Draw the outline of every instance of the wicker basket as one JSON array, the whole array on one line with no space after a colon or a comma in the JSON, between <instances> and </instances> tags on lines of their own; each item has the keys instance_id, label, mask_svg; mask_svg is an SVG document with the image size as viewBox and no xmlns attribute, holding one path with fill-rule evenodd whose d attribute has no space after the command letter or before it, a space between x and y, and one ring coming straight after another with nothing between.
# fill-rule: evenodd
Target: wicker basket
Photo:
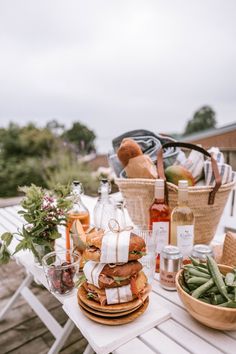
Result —
<instances>
[{"instance_id":1,"label":"wicker basket","mask_svg":"<svg viewBox=\"0 0 236 354\"><path fill-rule=\"evenodd\" d=\"M189 187L189 197L188 199L190 208L193 210L195 217L195 237L194 242L207 244L210 243L213 238L222 214L229 195L235 183L233 182L220 186L220 181L216 187L209 186ZM149 179L125 179L117 178L116 183L125 200L129 214L134 224L140 226L147 227L149 222L149 209L153 201L155 180ZM167 182L166 184L168 192L168 204L172 210L177 205L178 187L171 183ZM193 148L212 158L205 150L191 144L175 143L179 146L183 146ZM161 169L158 168L159 176L162 174ZM217 176L218 169L217 168L216 174ZM161 161L158 158L158 163Z\"/></svg>"}]
</instances>

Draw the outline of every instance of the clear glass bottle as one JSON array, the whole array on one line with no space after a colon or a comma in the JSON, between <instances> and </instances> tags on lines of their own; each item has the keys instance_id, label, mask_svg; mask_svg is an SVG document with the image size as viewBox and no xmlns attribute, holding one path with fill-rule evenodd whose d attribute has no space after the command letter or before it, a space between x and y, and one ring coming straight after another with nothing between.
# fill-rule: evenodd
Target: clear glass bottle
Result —
<instances>
[{"instance_id":1,"label":"clear glass bottle","mask_svg":"<svg viewBox=\"0 0 236 354\"><path fill-rule=\"evenodd\" d=\"M127 226L126 219L125 215L124 204L123 200L117 200L115 204L115 215L114 217L117 221L121 229L123 229Z\"/></svg>"},{"instance_id":2,"label":"clear glass bottle","mask_svg":"<svg viewBox=\"0 0 236 354\"><path fill-rule=\"evenodd\" d=\"M178 204L173 210L171 216L171 244L178 246L183 256L184 263L186 263L191 253L193 247L194 241L194 215L192 209L188 205L188 182L185 180L180 180L178 184Z\"/></svg>"},{"instance_id":3,"label":"clear glass bottle","mask_svg":"<svg viewBox=\"0 0 236 354\"><path fill-rule=\"evenodd\" d=\"M170 210L168 206L165 202L164 185L164 179L157 179L155 182L155 190L154 201L149 210L149 227L152 231L155 236L157 240L157 247L156 268L156 272L159 272L160 264L160 254L164 246L168 245L170 242Z\"/></svg>"},{"instance_id":4,"label":"clear glass bottle","mask_svg":"<svg viewBox=\"0 0 236 354\"><path fill-rule=\"evenodd\" d=\"M109 194L111 191L111 185L108 179L104 178L100 180L100 185L98 191L99 195L100 194L94 209L94 224L97 228L101 228L105 230L105 231L109 229L108 222L109 224L110 219L115 218L115 206L113 201Z\"/></svg>"},{"instance_id":5,"label":"clear glass bottle","mask_svg":"<svg viewBox=\"0 0 236 354\"><path fill-rule=\"evenodd\" d=\"M87 208L84 204L81 198L81 196L83 193L83 187L81 182L77 181L73 181L71 189L71 196L69 197L73 198L73 205L71 209L68 213L68 217L66 231L66 248L69 249L71 248L70 241L70 237L71 231L73 224L76 220L79 220L85 232L89 228L90 222L90 216L89 212Z\"/></svg>"}]
</instances>

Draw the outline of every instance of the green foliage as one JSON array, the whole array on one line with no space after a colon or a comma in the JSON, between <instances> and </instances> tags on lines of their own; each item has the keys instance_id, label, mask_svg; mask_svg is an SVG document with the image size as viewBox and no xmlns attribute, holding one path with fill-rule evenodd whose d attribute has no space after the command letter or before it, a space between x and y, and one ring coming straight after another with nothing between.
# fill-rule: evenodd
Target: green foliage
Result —
<instances>
[{"instance_id":1,"label":"green foliage","mask_svg":"<svg viewBox=\"0 0 236 354\"><path fill-rule=\"evenodd\" d=\"M73 179L78 179L85 184L85 191L90 194L95 192L97 186L92 177L90 171L85 165L78 162L73 143L66 146L63 140L65 135L71 136L80 125L81 129L76 144L80 141L85 141L83 153L92 149L95 134L83 125L79 123L74 123L73 127L67 131L64 130L64 126L53 120L47 124L45 128L38 128L33 124L29 124L23 127L13 123L10 123L8 128L0 128L0 197L9 197L18 195L18 186L24 185L28 186L32 183L39 186L52 189L57 182L67 185L71 183Z\"/></svg>"},{"instance_id":2,"label":"green foliage","mask_svg":"<svg viewBox=\"0 0 236 354\"><path fill-rule=\"evenodd\" d=\"M190 120L188 122L185 129L184 134L185 135L191 134L197 132L212 128L215 128L217 123L216 121L215 114L214 110L209 106L204 106L195 112L193 118Z\"/></svg>"},{"instance_id":3,"label":"green foliage","mask_svg":"<svg viewBox=\"0 0 236 354\"><path fill-rule=\"evenodd\" d=\"M53 189L56 183L70 186L73 180L79 180L83 185L86 194L93 195L97 193L98 185L98 180L92 176L91 171L85 164L79 162L75 154L68 152L65 154L57 152L52 155L52 158L45 163L44 171L45 177L46 182L49 189Z\"/></svg>"},{"instance_id":4,"label":"green foliage","mask_svg":"<svg viewBox=\"0 0 236 354\"><path fill-rule=\"evenodd\" d=\"M90 153L91 152L95 150L94 143L94 141L96 137L95 133L84 125L79 122L74 122L72 128L64 132L63 136L68 142L72 143L78 148L78 152L82 154Z\"/></svg>"},{"instance_id":5,"label":"green foliage","mask_svg":"<svg viewBox=\"0 0 236 354\"><path fill-rule=\"evenodd\" d=\"M28 249L32 251L34 255L40 259L39 255L36 249L36 245L43 245L47 247L48 251L52 250L52 246L55 239L61 237L57 228L60 225L66 225L67 214L72 205L73 201L72 199L66 198L65 187L57 185L57 191L59 192L59 196L57 197L50 192L34 185L29 186L31 187L23 187L19 189L26 194L21 203L22 210L18 212L24 219L26 223L21 227L23 228L15 233L6 232L1 236L2 244L0 250L0 264L7 263L9 260L11 255L8 248L14 236L17 236L20 240L15 249L13 255L21 250L25 250Z\"/></svg>"},{"instance_id":6,"label":"green foliage","mask_svg":"<svg viewBox=\"0 0 236 354\"><path fill-rule=\"evenodd\" d=\"M2 157L6 159L14 157L15 158L23 158L31 156L37 157L41 157L48 154L56 147L57 141L52 132L48 128L38 129L35 125L31 123L24 127L20 127L14 123L10 123L9 127L1 132L1 142L0 144Z\"/></svg>"},{"instance_id":7,"label":"green foliage","mask_svg":"<svg viewBox=\"0 0 236 354\"><path fill-rule=\"evenodd\" d=\"M2 243L1 247L0 248L0 264L7 264L9 262L11 255L5 243Z\"/></svg>"},{"instance_id":8,"label":"green foliage","mask_svg":"<svg viewBox=\"0 0 236 354\"><path fill-rule=\"evenodd\" d=\"M18 185L28 185L31 183L45 187L47 186L46 182L42 174L42 159L35 157L36 158L30 157L19 159L15 157L9 158L7 160L2 158L0 152L0 197L10 197L18 195Z\"/></svg>"}]
</instances>

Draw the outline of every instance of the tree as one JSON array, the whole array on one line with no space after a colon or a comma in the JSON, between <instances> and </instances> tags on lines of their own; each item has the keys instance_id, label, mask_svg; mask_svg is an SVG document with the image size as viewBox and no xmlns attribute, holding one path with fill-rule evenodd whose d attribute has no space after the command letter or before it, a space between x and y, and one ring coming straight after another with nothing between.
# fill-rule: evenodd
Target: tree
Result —
<instances>
[{"instance_id":1,"label":"tree","mask_svg":"<svg viewBox=\"0 0 236 354\"><path fill-rule=\"evenodd\" d=\"M74 151L74 144L70 144L66 145L62 138L59 134L58 129L64 128L55 121L50 121L46 127L40 128L31 123L24 126L20 126L11 122L7 128L0 128L0 197L13 196L18 195L18 186L34 184L44 187L50 187L59 181L66 184L70 182L74 179L80 179L85 185L86 193L94 193L97 186L88 167L79 163L76 153ZM86 127L81 125L79 140L84 142L84 146L88 152L94 147L93 143L96 135ZM78 129L71 129L72 133L78 131Z\"/></svg>"},{"instance_id":2,"label":"tree","mask_svg":"<svg viewBox=\"0 0 236 354\"><path fill-rule=\"evenodd\" d=\"M215 128L217 123L215 116L216 116L215 111L209 106L204 106L197 110L194 114L194 115L192 119L188 121L184 132L184 135L188 135L197 132L212 128Z\"/></svg>"},{"instance_id":3,"label":"tree","mask_svg":"<svg viewBox=\"0 0 236 354\"><path fill-rule=\"evenodd\" d=\"M69 142L73 143L78 149L78 151L82 154L90 153L91 152L95 150L94 142L96 137L95 133L84 125L79 122L74 122L71 129L67 130L63 133L62 137Z\"/></svg>"},{"instance_id":4,"label":"tree","mask_svg":"<svg viewBox=\"0 0 236 354\"><path fill-rule=\"evenodd\" d=\"M37 128L34 124L30 123L27 126L21 127L14 123L10 123L9 127L0 132L0 140L1 156L6 159L13 157L22 158L48 155L55 147L58 142L58 138L56 138L50 130L46 128Z\"/></svg>"},{"instance_id":5,"label":"tree","mask_svg":"<svg viewBox=\"0 0 236 354\"><path fill-rule=\"evenodd\" d=\"M52 132L55 136L59 136L63 134L65 128L64 124L60 124L56 119L54 119L50 121L46 124L46 128Z\"/></svg>"}]
</instances>

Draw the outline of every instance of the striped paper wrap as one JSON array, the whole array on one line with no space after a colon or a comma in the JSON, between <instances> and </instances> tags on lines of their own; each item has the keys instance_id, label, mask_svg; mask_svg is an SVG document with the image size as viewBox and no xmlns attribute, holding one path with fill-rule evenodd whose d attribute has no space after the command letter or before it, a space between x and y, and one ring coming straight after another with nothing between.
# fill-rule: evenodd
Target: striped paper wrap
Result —
<instances>
[{"instance_id":1,"label":"striped paper wrap","mask_svg":"<svg viewBox=\"0 0 236 354\"><path fill-rule=\"evenodd\" d=\"M109 305L113 304L122 303L128 302L133 300L132 292L129 284L125 286L115 288L107 289L105 289L105 291L107 300L107 304Z\"/></svg>"},{"instance_id":2,"label":"striped paper wrap","mask_svg":"<svg viewBox=\"0 0 236 354\"><path fill-rule=\"evenodd\" d=\"M130 232L131 231L127 231L115 232L109 231L103 236L101 250L100 262L103 263L124 263L128 262L129 254Z\"/></svg>"},{"instance_id":3,"label":"striped paper wrap","mask_svg":"<svg viewBox=\"0 0 236 354\"><path fill-rule=\"evenodd\" d=\"M83 271L88 283L92 284L99 288L99 284L98 282L100 274L103 269L105 265L105 264L92 261L87 261L83 268Z\"/></svg>"}]
</instances>

